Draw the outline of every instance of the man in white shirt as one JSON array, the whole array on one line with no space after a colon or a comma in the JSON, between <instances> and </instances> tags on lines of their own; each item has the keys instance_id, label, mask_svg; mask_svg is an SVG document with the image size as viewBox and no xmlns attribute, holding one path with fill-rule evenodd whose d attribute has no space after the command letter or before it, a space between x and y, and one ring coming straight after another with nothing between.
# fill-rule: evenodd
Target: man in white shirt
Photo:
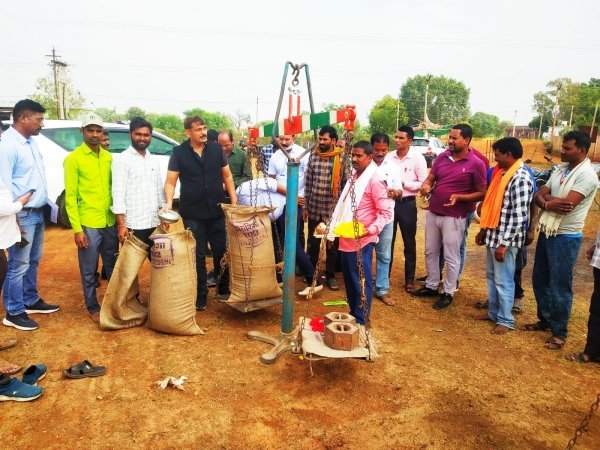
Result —
<instances>
[{"instance_id":1,"label":"man in white shirt","mask_svg":"<svg viewBox=\"0 0 600 450\"><path fill-rule=\"evenodd\" d=\"M414 137L414 130L406 125L402 125L395 134L395 151L388 154L386 158L397 165L401 173L403 185L401 193L394 197L395 203L394 221L392 243L392 249L394 248L397 228L395 224L399 226L403 241L405 265L404 267L405 291L412 294L416 289L415 283L417 215L416 198L423 182L428 176L426 159L417 151L410 148ZM390 274L393 264L393 251L390 263Z\"/></svg>"},{"instance_id":2,"label":"man in white shirt","mask_svg":"<svg viewBox=\"0 0 600 450\"><path fill-rule=\"evenodd\" d=\"M161 175L159 161L146 149L150 146L153 127L148 121L140 117L136 117L130 121L131 146L112 161L112 191L113 203L112 210L115 215L118 231L118 239L122 244L129 235L129 229L139 239L151 246L153 242L148 238L160 223L157 211L165 205L165 200L163 187L164 181Z\"/></svg>"},{"instance_id":3,"label":"man in white shirt","mask_svg":"<svg viewBox=\"0 0 600 450\"><path fill-rule=\"evenodd\" d=\"M394 199L402 196L402 180L400 171L397 165L390 160L386 158L390 143L388 135L383 133L374 133L371 138L371 144L373 147L373 162L378 166L377 172L385 184L388 192L389 204L389 208L393 215L394 207ZM375 297L382 301L386 306L393 306L395 303L388 293L390 285L390 264L392 253L392 248L394 225L394 219L386 225L385 225L378 237L379 239L375 247L376 253L376 266Z\"/></svg>"},{"instance_id":4,"label":"man in white shirt","mask_svg":"<svg viewBox=\"0 0 600 450\"><path fill-rule=\"evenodd\" d=\"M296 226L297 230L296 255L296 262L304 274L307 285L310 286L314 275L315 269L304 249L304 244L301 239L304 222L301 220L303 207L305 203L304 195L305 175L307 169L309 157L309 152L300 159L298 187L298 219L296 224L286 224L289 226ZM281 149L279 150L270 157L268 172L269 177L276 179L277 183L287 187L287 165L288 159ZM281 135L278 139L281 146L289 153L292 158L296 159L306 150L294 143L295 137L292 135ZM277 221L278 230L282 241L285 241L285 206L284 210ZM308 295L309 287L300 292L300 295ZM323 288L319 280L315 292L319 291Z\"/></svg>"}]
</instances>

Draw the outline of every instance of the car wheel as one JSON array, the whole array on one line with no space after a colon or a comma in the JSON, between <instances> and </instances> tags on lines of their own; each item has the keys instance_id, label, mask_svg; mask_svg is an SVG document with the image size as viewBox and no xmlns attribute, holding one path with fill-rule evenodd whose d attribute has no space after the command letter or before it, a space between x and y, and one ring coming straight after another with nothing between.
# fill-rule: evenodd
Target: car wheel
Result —
<instances>
[{"instance_id":1,"label":"car wheel","mask_svg":"<svg viewBox=\"0 0 600 450\"><path fill-rule=\"evenodd\" d=\"M71 228L71 224L68 216L66 211L65 200L65 192L63 191L57 200L58 211L58 215L57 220L58 224L67 228Z\"/></svg>"}]
</instances>

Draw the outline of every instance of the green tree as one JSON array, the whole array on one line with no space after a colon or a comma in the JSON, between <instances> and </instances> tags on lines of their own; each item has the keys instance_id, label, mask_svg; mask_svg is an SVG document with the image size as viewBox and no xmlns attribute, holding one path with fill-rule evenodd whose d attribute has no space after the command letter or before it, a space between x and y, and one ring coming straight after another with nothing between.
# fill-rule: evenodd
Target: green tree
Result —
<instances>
[{"instance_id":1,"label":"green tree","mask_svg":"<svg viewBox=\"0 0 600 450\"><path fill-rule=\"evenodd\" d=\"M68 119L79 119L86 110L86 100L79 91L76 90L67 73L63 72L59 86L59 96L63 99L63 103L65 107L65 117ZM37 80L35 86L35 92L31 95L31 99L43 105L47 109L46 116L50 119L56 119L59 117L54 80L52 74Z\"/></svg>"},{"instance_id":2,"label":"green tree","mask_svg":"<svg viewBox=\"0 0 600 450\"><path fill-rule=\"evenodd\" d=\"M478 112L469 118L469 122L473 128L474 137L478 138L491 137L497 137L503 135L504 130L500 126L500 120L497 116L481 112Z\"/></svg>"},{"instance_id":3,"label":"green tree","mask_svg":"<svg viewBox=\"0 0 600 450\"><path fill-rule=\"evenodd\" d=\"M425 96L426 85L429 77L429 86L427 112L428 116L432 123L443 125L453 124L467 120L470 115L469 106L469 99L470 91L463 82L442 76L430 76L418 75L409 79L402 85L400 96L406 108L409 118L410 124L417 124L424 120Z\"/></svg>"},{"instance_id":4,"label":"green tree","mask_svg":"<svg viewBox=\"0 0 600 450\"><path fill-rule=\"evenodd\" d=\"M370 131L371 133L380 132L389 134L393 134L397 129L397 124L403 124L407 122L408 116L404 103L395 98L390 95L386 95L376 102L372 108L368 116Z\"/></svg>"},{"instance_id":5,"label":"green tree","mask_svg":"<svg viewBox=\"0 0 600 450\"><path fill-rule=\"evenodd\" d=\"M180 142L184 141L186 137L182 119L179 116L170 114L164 114L162 115L158 115L155 117L148 119L156 130Z\"/></svg>"},{"instance_id":6,"label":"green tree","mask_svg":"<svg viewBox=\"0 0 600 450\"><path fill-rule=\"evenodd\" d=\"M204 110L200 108L194 108L190 110L184 111L184 116L199 115L205 122L206 126L210 129L221 130L234 128L234 127L230 119L225 114L218 112L209 112Z\"/></svg>"},{"instance_id":7,"label":"green tree","mask_svg":"<svg viewBox=\"0 0 600 450\"><path fill-rule=\"evenodd\" d=\"M547 116L542 117L538 115L539 116L535 116L529 123L528 126L537 130L541 129L540 128L540 122L542 122L541 126L542 124L541 132L544 133L548 131L551 124L551 117Z\"/></svg>"},{"instance_id":8,"label":"green tree","mask_svg":"<svg viewBox=\"0 0 600 450\"><path fill-rule=\"evenodd\" d=\"M250 124L251 126L252 120L250 114L245 113L239 109L234 112L234 114L228 115L230 121L238 133L242 133Z\"/></svg>"},{"instance_id":9,"label":"green tree","mask_svg":"<svg viewBox=\"0 0 600 450\"><path fill-rule=\"evenodd\" d=\"M113 123L123 118L123 116L117 112L115 108L111 109L103 107L99 107L93 111L102 118L104 122Z\"/></svg>"},{"instance_id":10,"label":"green tree","mask_svg":"<svg viewBox=\"0 0 600 450\"><path fill-rule=\"evenodd\" d=\"M569 122L572 108L575 115L575 109L579 110L579 106L582 90L586 86L582 83L575 83L569 78L559 78L554 80L549 81L545 87L549 88L545 91L540 91L534 94L533 110L536 112L538 116L543 116L544 120L548 120L551 124L553 120L553 113L556 103L558 106L558 114L556 117L556 123L564 122Z\"/></svg>"},{"instance_id":11,"label":"green tree","mask_svg":"<svg viewBox=\"0 0 600 450\"><path fill-rule=\"evenodd\" d=\"M135 117L146 117L146 112L142 109L136 106L133 106L129 108L125 114L126 119L129 120L133 119Z\"/></svg>"},{"instance_id":12,"label":"green tree","mask_svg":"<svg viewBox=\"0 0 600 450\"><path fill-rule=\"evenodd\" d=\"M596 78L591 78L589 82L581 85L574 108L573 121L573 126L591 126L593 119L594 111L596 107L596 104L600 104L600 79ZM600 119L600 114L596 114L596 127Z\"/></svg>"}]
</instances>

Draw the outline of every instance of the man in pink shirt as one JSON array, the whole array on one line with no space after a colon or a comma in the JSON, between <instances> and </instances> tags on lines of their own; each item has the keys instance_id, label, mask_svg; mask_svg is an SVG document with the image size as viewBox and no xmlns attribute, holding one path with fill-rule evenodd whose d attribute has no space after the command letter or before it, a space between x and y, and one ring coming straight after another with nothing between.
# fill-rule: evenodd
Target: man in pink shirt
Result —
<instances>
[{"instance_id":1,"label":"man in pink shirt","mask_svg":"<svg viewBox=\"0 0 600 450\"><path fill-rule=\"evenodd\" d=\"M339 249L346 293L349 304L351 314L355 317L358 324L366 324L368 320L372 298L372 259L374 246L378 241L378 235L386 225L393 220L393 204L388 198L388 190L381 178L377 173L377 166L372 162L373 156L373 147L366 141L359 141L352 147L352 159L353 173L340 196L332 217L332 230L338 223L351 222L355 213L357 221L364 226L364 231L359 239L343 237L339 237ZM359 273L358 260L357 256L358 250L362 252L363 274ZM356 211L352 211L352 190L355 196ZM361 285L364 280L365 298L363 302Z\"/></svg>"}]
</instances>

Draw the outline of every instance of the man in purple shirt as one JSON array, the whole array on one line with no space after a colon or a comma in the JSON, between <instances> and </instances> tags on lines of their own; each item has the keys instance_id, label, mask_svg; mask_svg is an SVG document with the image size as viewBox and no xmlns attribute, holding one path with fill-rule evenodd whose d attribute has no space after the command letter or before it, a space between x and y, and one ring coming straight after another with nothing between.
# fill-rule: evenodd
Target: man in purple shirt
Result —
<instances>
[{"instance_id":1,"label":"man in purple shirt","mask_svg":"<svg viewBox=\"0 0 600 450\"><path fill-rule=\"evenodd\" d=\"M427 212L425 232L426 242L425 257L428 276L425 285L412 295L419 297L437 296L440 279L439 254L443 246L446 274L443 285L443 291L432 307L439 310L447 308L453 302L453 295L456 290L461 261L460 248L464 235L468 213L473 210L474 203L483 199L486 191L486 170L483 162L468 148L473 134L472 128L466 124L457 124L451 129L448 142L448 149L437 157L427 178L422 184L421 196L431 195Z\"/></svg>"}]
</instances>

